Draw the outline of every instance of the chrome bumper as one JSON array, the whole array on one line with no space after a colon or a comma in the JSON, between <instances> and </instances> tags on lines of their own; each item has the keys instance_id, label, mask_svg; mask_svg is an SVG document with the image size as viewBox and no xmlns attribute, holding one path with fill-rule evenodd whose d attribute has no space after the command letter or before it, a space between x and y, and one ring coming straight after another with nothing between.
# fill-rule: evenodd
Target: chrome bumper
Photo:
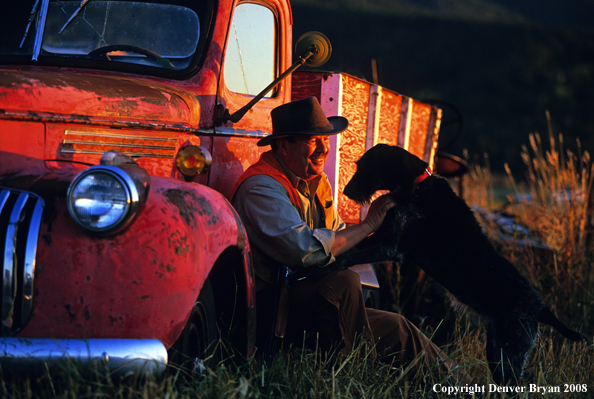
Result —
<instances>
[{"instance_id":1,"label":"chrome bumper","mask_svg":"<svg viewBox=\"0 0 594 399\"><path fill-rule=\"evenodd\" d=\"M57 339L35 338L16 338L0 338L0 365L4 372L15 373L36 373L45 371L46 366L52 369L64 368L70 364L103 372L108 371L112 376L117 378L135 374L159 376L165 370L167 363L167 350L161 342L155 339Z\"/></svg>"}]
</instances>

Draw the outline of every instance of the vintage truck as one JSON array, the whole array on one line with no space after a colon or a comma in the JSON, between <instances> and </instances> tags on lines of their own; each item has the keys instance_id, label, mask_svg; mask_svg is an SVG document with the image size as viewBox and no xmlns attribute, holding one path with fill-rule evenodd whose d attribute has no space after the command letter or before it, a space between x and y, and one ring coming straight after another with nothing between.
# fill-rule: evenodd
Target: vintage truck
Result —
<instances>
[{"instance_id":1,"label":"vintage truck","mask_svg":"<svg viewBox=\"0 0 594 399\"><path fill-rule=\"evenodd\" d=\"M237 178L264 151L255 142L271 132L270 110L293 99L317 96L327 115L344 115L351 121L348 131L332 138L332 152L326 170L334 187L336 203L345 222L357 222L365 211L340 194L355 168L354 162L366 149L379 142L402 146L433 164L442 110L349 75L315 70L291 72L304 63L313 67L328 58L330 47L319 34L304 38L293 63L292 14L288 0L239 0L79 1L30 0L3 4L0 19L0 231L1 302L0 364L4 370L29 369L68 358L87 359L107 364L111 370L128 370L142 367L149 372L160 371L174 350L200 362L208 345L224 334L248 357L255 352L255 293L249 241L228 197ZM274 80L270 91L261 93Z\"/></svg>"}]
</instances>

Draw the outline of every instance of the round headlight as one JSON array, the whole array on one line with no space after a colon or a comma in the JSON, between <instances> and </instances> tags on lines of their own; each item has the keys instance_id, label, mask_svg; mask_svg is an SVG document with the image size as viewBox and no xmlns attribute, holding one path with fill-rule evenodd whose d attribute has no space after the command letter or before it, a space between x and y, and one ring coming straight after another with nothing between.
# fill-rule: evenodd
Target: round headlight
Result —
<instances>
[{"instance_id":1,"label":"round headlight","mask_svg":"<svg viewBox=\"0 0 594 399\"><path fill-rule=\"evenodd\" d=\"M84 228L93 232L100 233L113 232L123 227L133 214L132 208L136 207L138 203L138 194L133 183L127 175L117 168L104 166L91 168L79 175L68 189L68 209L74 221Z\"/></svg>"}]
</instances>

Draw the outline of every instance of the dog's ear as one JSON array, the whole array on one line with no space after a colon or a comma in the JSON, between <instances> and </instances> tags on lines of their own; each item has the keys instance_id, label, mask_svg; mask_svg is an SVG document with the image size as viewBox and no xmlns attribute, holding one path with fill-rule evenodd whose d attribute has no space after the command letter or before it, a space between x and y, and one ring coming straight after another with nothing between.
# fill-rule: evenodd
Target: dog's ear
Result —
<instances>
[{"instance_id":1,"label":"dog's ear","mask_svg":"<svg viewBox=\"0 0 594 399\"><path fill-rule=\"evenodd\" d=\"M409 200L413 190L415 181L417 177L424 173L429 164L421 160L421 159L400 147L393 146L390 148L391 152L390 173L392 173L394 180L398 183L396 188L399 188L399 196L401 200Z\"/></svg>"},{"instance_id":2,"label":"dog's ear","mask_svg":"<svg viewBox=\"0 0 594 399\"><path fill-rule=\"evenodd\" d=\"M409 181L414 182L417 177L424 173L425 169L428 167L428 163L400 147L392 146L391 148L392 154L391 165L393 165L393 173L399 175L403 181Z\"/></svg>"}]
</instances>

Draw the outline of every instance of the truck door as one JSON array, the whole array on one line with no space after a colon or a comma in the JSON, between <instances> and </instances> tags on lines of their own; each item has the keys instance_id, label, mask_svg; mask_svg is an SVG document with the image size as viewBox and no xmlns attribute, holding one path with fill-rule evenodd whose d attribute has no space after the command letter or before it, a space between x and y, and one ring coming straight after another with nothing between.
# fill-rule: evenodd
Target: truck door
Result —
<instances>
[{"instance_id":1,"label":"truck door","mask_svg":"<svg viewBox=\"0 0 594 399\"><path fill-rule=\"evenodd\" d=\"M217 96L219 111L226 109L231 115L248 103L263 89L291 65L291 17L288 4L283 1L238 2L232 14L223 56ZM209 185L228 197L235 181L248 166L257 161L260 153L268 149L256 147L257 140L271 132L270 110L290 100L291 87L290 78L284 80L261 100L236 123L224 120L216 122L213 149L213 167L211 171Z\"/></svg>"}]
</instances>

